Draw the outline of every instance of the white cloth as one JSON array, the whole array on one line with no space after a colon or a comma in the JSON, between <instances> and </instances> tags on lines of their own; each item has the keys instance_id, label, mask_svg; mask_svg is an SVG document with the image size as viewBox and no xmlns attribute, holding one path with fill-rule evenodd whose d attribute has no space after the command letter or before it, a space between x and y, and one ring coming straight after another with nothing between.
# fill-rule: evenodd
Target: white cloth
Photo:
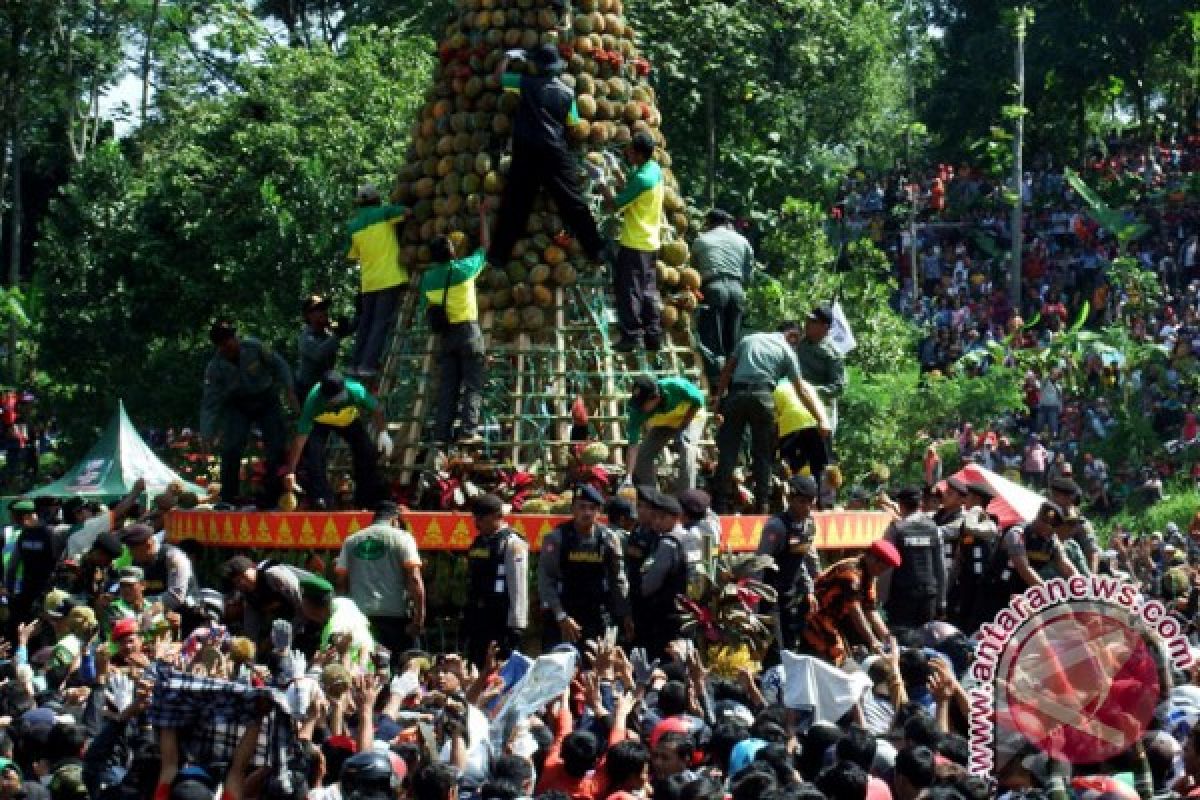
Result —
<instances>
[{"instance_id":1,"label":"white cloth","mask_svg":"<svg viewBox=\"0 0 1200 800\"><path fill-rule=\"evenodd\" d=\"M85 520L76 531L70 534L66 543L65 554L66 558L77 561L91 549L99 535L110 532L112 528L112 513L106 510Z\"/></svg>"},{"instance_id":2,"label":"white cloth","mask_svg":"<svg viewBox=\"0 0 1200 800\"><path fill-rule=\"evenodd\" d=\"M785 706L794 709L812 708L814 712L815 720L835 722L861 700L865 692L870 691L872 683L864 672L848 673L812 656L798 655L784 650L782 657L785 678L783 700Z\"/></svg>"},{"instance_id":3,"label":"white cloth","mask_svg":"<svg viewBox=\"0 0 1200 800\"><path fill-rule=\"evenodd\" d=\"M564 653L552 653L539 656L518 682L493 718L491 724L492 746L501 752L513 725L546 705L567 690L575 673L576 653L572 651Z\"/></svg>"},{"instance_id":4,"label":"white cloth","mask_svg":"<svg viewBox=\"0 0 1200 800\"><path fill-rule=\"evenodd\" d=\"M857 343L843 308L839 302L834 302L832 309L832 323L827 338L828 344L843 357L856 348Z\"/></svg>"}]
</instances>

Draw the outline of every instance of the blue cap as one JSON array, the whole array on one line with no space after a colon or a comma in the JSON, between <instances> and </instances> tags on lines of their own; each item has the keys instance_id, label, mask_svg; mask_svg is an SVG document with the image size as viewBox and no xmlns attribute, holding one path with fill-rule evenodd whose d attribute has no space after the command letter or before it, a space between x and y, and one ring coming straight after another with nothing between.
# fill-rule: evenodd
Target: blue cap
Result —
<instances>
[{"instance_id":1,"label":"blue cap","mask_svg":"<svg viewBox=\"0 0 1200 800\"><path fill-rule=\"evenodd\" d=\"M731 751L729 763L729 777L735 777L753 761L758 751L767 746L767 741L756 738L750 738L738 742Z\"/></svg>"},{"instance_id":2,"label":"blue cap","mask_svg":"<svg viewBox=\"0 0 1200 800\"><path fill-rule=\"evenodd\" d=\"M607 503L604 495L597 489L588 483L577 487L575 496L602 507Z\"/></svg>"}]
</instances>

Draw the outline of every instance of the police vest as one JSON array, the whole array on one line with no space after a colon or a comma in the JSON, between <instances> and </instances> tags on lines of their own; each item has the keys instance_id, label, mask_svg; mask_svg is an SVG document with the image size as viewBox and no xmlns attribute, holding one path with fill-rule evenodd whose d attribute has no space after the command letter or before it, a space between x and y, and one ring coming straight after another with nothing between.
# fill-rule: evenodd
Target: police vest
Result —
<instances>
[{"instance_id":1,"label":"police vest","mask_svg":"<svg viewBox=\"0 0 1200 800\"><path fill-rule=\"evenodd\" d=\"M560 527L562 546L559 558L561 579L560 596L564 609L573 616L581 609L596 609L607 606L610 588L608 582L610 553L605 533L606 529L596 526L591 536L583 537L575 529L573 523L569 522Z\"/></svg>"},{"instance_id":2,"label":"police vest","mask_svg":"<svg viewBox=\"0 0 1200 800\"><path fill-rule=\"evenodd\" d=\"M962 523L965 516L960 508L948 516L943 517L943 512L939 511L934 517L934 521L943 532L943 552L945 560L948 564L953 562L958 542L961 537Z\"/></svg>"},{"instance_id":3,"label":"police vest","mask_svg":"<svg viewBox=\"0 0 1200 800\"><path fill-rule=\"evenodd\" d=\"M485 609L498 615L502 612L507 616L509 601L506 568L506 556L510 537L519 535L509 527L491 534L477 536L467 553L468 565L469 604L478 609Z\"/></svg>"},{"instance_id":4,"label":"police vest","mask_svg":"<svg viewBox=\"0 0 1200 800\"><path fill-rule=\"evenodd\" d=\"M162 544L151 563L144 566L144 589L147 596L157 596L166 592L168 587L168 555L177 549L172 544ZM198 592L198 588L193 574L186 589L185 596L195 596Z\"/></svg>"},{"instance_id":5,"label":"police vest","mask_svg":"<svg viewBox=\"0 0 1200 800\"><path fill-rule=\"evenodd\" d=\"M816 533L816 527L812 519L794 520L787 514L780 514L774 518L784 526L785 534L783 545L770 555L774 557L778 569L772 573L768 572L767 582L782 595L790 594L794 591L797 575L801 569L806 569L805 560L813 550ZM809 576L815 581L816 575Z\"/></svg>"},{"instance_id":6,"label":"police vest","mask_svg":"<svg viewBox=\"0 0 1200 800\"><path fill-rule=\"evenodd\" d=\"M652 595L645 598L647 605L654 609L659 619L679 615L676 605L676 596L687 595L689 568L687 548L678 531L672 531L659 538L660 545L665 543L672 554L672 566L659 589Z\"/></svg>"},{"instance_id":7,"label":"police vest","mask_svg":"<svg viewBox=\"0 0 1200 800\"><path fill-rule=\"evenodd\" d=\"M958 545L959 566L956 578L957 586L961 589L973 589L982 585L995 548L995 538L985 536L964 526Z\"/></svg>"},{"instance_id":8,"label":"police vest","mask_svg":"<svg viewBox=\"0 0 1200 800\"><path fill-rule=\"evenodd\" d=\"M894 600L914 597L925 598L937 595L939 590L934 563L936 558L945 558L938 544L938 529L931 519L923 515L916 515L903 520L897 523L895 544L903 560L892 576L892 596Z\"/></svg>"},{"instance_id":9,"label":"police vest","mask_svg":"<svg viewBox=\"0 0 1200 800\"><path fill-rule=\"evenodd\" d=\"M641 593L641 574L644 564L656 548L658 540L658 534L646 527L639 525L624 539L624 562L627 576L630 586L630 597L639 597Z\"/></svg>"},{"instance_id":10,"label":"police vest","mask_svg":"<svg viewBox=\"0 0 1200 800\"><path fill-rule=\"evenodd\" d=\"M1011 595L1025 591L1028 587L1021 575L1016 570L1005 548L997 546L993 560L993 581L999 590ZM1034 573L1040 573L1044 568L1053 563L1055 550L1053 538L1034 535L1029 528L1024 528L1024 543L1027 560Z\"/></svg>"}]
</instances>

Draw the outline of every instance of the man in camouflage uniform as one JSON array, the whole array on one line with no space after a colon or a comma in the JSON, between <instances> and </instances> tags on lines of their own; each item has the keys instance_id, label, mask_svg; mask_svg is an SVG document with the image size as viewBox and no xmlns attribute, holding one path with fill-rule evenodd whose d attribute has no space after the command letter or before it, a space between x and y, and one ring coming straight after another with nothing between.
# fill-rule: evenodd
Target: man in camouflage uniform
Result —
<instances>
[{"instance_id":1,"label":"man in camouflage uniform","mask_svg":"<svg viewBox=\"0 0 1200 800\"><path fill-rule=\"evenodd\" d=\"M844 361L827 339L833 320L832 310L822 306L814 309L806 319L803 336L795 347L795 353L804 380L814 387L828 414L831 428L836 431L837 423L837 400L844 391L846 384Z\"/></svg>"},{"instance_id":2,"label":"man in camouflage uniform","mask_svg":"<svg viewBox=\"0 0 1200 800\"><path fill-rule=\"evenodd\" d=\"M286 444L286 429L278 395L283 389L292 410L298 407L291 371L285 360L267 345L251 337L239 338L233 323L218 320L210 330L210 338L216 350L206 369L199 431L207 443L220 439L220 462L221 500L232 503L238 499L241 461L252 427L257 425L262 433L266 465L265 495L269 503L274 503L280 494L281 474Z\"/></svg>"}]
</instances>

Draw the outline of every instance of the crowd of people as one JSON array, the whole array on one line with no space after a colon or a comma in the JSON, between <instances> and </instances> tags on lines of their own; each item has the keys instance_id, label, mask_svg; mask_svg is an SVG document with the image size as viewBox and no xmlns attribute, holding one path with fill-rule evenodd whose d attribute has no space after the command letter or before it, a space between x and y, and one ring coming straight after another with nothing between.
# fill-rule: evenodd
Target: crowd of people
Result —
<instances>
[{"instance_id":1,"label":"crowd of people","mask_svg":"<svg viewBox=\"0 0 1200 800\"><path fill-rule=\"evenodd\" d=\"M890 255L898 285L896 306L925 330L916 353L923 372L936 375L958 370L978 375L994 364L1027 365L1021 388L1026 401L1023 412L976 429L969 422L944 433L958 442L959 456L1043 489L1053 477L1077 470L1091 506L1109 512L1138 497L1150 501L1161 495L1162 483L1191 461L1172 457L1196 438L1192 376L1200 346L1200 214L1187 189L1200 167L1200 136L1151 146L1115 139L1089 159L1080 172L1087 182L1104 186L1127 223L1145 223L1145 230L1125 248L1112 231L1099 225L1086 201L1073 189L1064 168L1039 158L1020 188L1025 206L1021 297L1010 297L1008 269L1013 223L1004 195L1007 185L970 168L941 165L915 181L896 175L885 181L850 180L837 214L849 231L872 237ZM1173 445L1147 462L1107 464L1095 451L1115 427L1119 408L1150 420L1158 440ZM1163 356L1151 363L1103 342L1058 349L1047 359L1021 358L1054 349L1055 342L1077 331L1098 331L1111 324L1124 327L1133 346L1154 345ZM1114 261L1127 256L1152 279L1154 290L1114 275ZM915 198L921 222L913 228L892 213Z\"/></svg>"}]
</instances>

